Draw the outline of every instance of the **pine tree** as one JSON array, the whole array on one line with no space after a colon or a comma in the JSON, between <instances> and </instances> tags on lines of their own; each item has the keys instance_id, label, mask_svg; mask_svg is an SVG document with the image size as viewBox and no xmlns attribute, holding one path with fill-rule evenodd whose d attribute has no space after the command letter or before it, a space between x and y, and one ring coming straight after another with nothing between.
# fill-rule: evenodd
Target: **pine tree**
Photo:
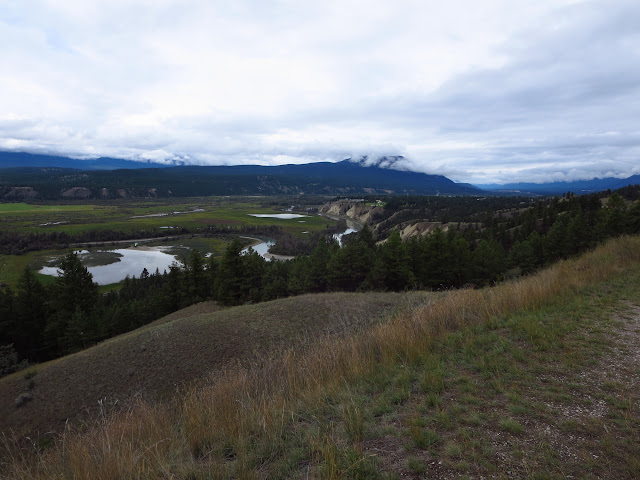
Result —
<instances>
[{"instance_id":1,"label":"pine tree","mask_svg":"<svg viewBox=\"0 0 640 480\"><path fill-rule=\"evenodd\" d=\"M35 361L41 358L44 347L44 341L43 337L49 313L47 293L44 287L37 279L31 269L26 266L18 281L15 299L15 330L13 335L14 345L20 357Z\"/></svg>"},{"instance_id":2,"label":"pine tree","mask_svg":"<svg viewBox=\"0 0 640 480\"><path fill-rule=\"evenodd\" d=\"M414 284L415 280L410 264L410 257L405 246L402 241L398 230L394 230L385 243L381 245L377 248L374 264L369 276L369 284L378 289L397 291L401 291Z\"/></svg>"},{"instance_id":3,"label":"pine tree","mask_svg":"<svg viewBox=\"0 0 640 480\"><path fill-rule=\"evenodd\" d=\"M440 288L446 286L450 283L450 277L447 272L451 263L449 245L442 229L438 227L429 236L424 238L423 255L423 277L420 282L427 287L436 288Z\"/></svg>"},{"instance_id":4,"label":"pine tree","mask_svg":"<svg viewBox=\"0 0 640 480\"><path fill-rule=\"evenodd\" d=\"M266 260L251 248L247 252L241 256L242 262L242 266L241 299L241 303L249 302L254 303L261 301L262 297L262 286Z\"/></svg>"},{"instance_id":5,"label":"pine tree","mask_svg":"<svg viewBox=\"0 0 640 480\"><path fill-rule=\"evenodd\" d=\"M13 343L11 337L15 325L14 308L14 302L15 300L13 292L9 286L2 286L0 289L0 346L11 344Z\"/></svg>"},{"instance_id":6,"label":"pine tree","mask_svg":"<svg viewBox=\"0 0 640 480\"><path fill-rule=\"evenodd\" d=\"M292 295L298 295L309 292L310 284L309 277L309 273L311 269L311 259L308 257L299 257L289 262L290 269L289 270L289 274L287 278L287 290Z\"/></svg>"},{"instance_id":7,"label":"pine tree","mask_svg":"<svg viewBox=\"0 0 640 480\"><path fill-rule=\"evenodd\" d=\"M327 290L328 286L328 264L331 258L331 248L329 243L323 239L321 239L309 258L308 269L306 273L306 281L304 284L305 291L312 292L323 292Z\"/></svg>"},{"instance_id":8,"label":"pine tree","mask_svg":"<svg viewBox=\"0 0 640 480\"><path fill-rule=\"evenodd\" d=\"M570 253L571 249L568 240L568 228L567 230L568 219L567 215L559 215L544 238L545 261L552 262L559 259L564 258Z\"/></svg>"},{"instance_id":9,"label":"pine tree","mask_svg":"<svg viewBox=\"0 0 640 480\"><path fill-rule=\"evenodd\" d=\"M472 254L469 242L460 236L457 236L449 242L449 260L448 271L450 274L447 279L450 286L459 287L471 281L472 267Z\"/></svg>"},{"instance_id":10,"label":"pine tree","mask_svg":"<svg viewBox=\"0 0 640 480\"><path fill-rule=\"evenodd\" d=\"M191 253L187 266L186 273L188 284L188 296L190 303L202 301L207 297L207 276L205 272L205 267L204 258L198 249L193 249Z\"/></svg>"},{"instance_id":11,"label":"pine tree","mask_svg":"<svg viewBox=\"0 0 640 480\"><path fill-rule=\"evenodd\" d=\"M474 283L480 285L495 282L505 270L505 254L501 244L494 239L489 240L481 240L473 253L474 279Z\"/></svg>"},{"instance_id":12,"label":"pine tree","mask_svg":"<svg viewBox=\"0 0 640 480\"><path fill-rule=\"evenodd\" d=\"M376 243L373 233L366 222L358 234L358 238L357 236L358 241L364 242L369 248L373 248Z\"/></svg>"},{"instance_id":13,"label":"pine tree","mask_svg":"<svg viewBox=\"0 0 640 480\"><path fill-rule=\"evenodd\" d=\"M240 255L242 249L242 245L238 239L234 239L227 246L219 267L216 282L217 300L224 305L240 305L243 301L243 293L242 289L244 281L243 274L244 276L243 260Z\"/></svg>"},{"instance_id":14,"label":"pine tree","mask_svg":"<svg viewBox=\"0 0 640 480\"><path fill-rule=\"evenodd\" d=\"M534 231L527 239L530 244L532 248L533 252L534 267L539 268L543 266L545 262L544 244L543 237L540 236L538 232Z\"/></svg>"},{"instance_id":15,"label":"pine tree","mask_svg":"<svg viewBox=\"0 0 640 480\"><path fill-rule=\"evenodd\" d=\"M328 278L330 288L334 290L351 291L355 291L364 281L373 265L374 251L368 244L362 241L357 240L348 243L334 253L329 262L328 269Z\"/></svg>"},{"instance_id":16,"label":"pine tree","mask_svg":"<svg viewBox=\"0 0 640 480\"><path fill-rule=\"evenodd\" d=\"M569 222L567 226L567 243L570 254L577 254L589 248L593 245L592 238L592 232L586 220L580 211L578 211Z\"/></svg>"},{"instance_id":17,"label":"pine tree","mask_svg":"<svg viewBox=\"0 0 640 480\"><path fill-rule=\"evenodd\" d=\"M640 199L629 209L628 214L627 233L632 234L636 234L640 233Z\"/></svg>"},{"instance_id":18,"label":"pine tree","mask_svg":"<svg viewBox=\"0 0 640 480\"><path fill-rule=\"evenodd\" d=\"M90 319L86 312L82 311L79 306L76 309L68 320L61 343L62 343L64 353L72 353L78 351L87 347L92 340L92 334L91 330Z\"/></svg>"},{"instance_id":19,"label":"pine tree","mask_svg":"<svg viewBox=\"0 0 640 480\"><path fill-rule=\"evenodd\" d=\"M67 352L69 345L76 346L81 343L87 345L96 339L96 332L95 323L99 294L97 285L93 281L92 275L81 262L77 254L70 251L63 259L58 270L58 275L52 288L52 302L55 312L49 319L45 331L45 342L49 355L56 356L63 352ZM77 329L78 322L70 331L67 327L73 315L76 315L76 320L82 319L86 328L81 330ZM82 330L82 339L70 337Z\"/></svg>"},{"instance_id":20,"label":"pine tree","mask_svg":"<svg viewBox=\"0 0 640 480\"><path fill-rule=\"evenodd\" d=\"M285 297L289 295L288 288L290 266L292 265L293 261L284 262L276 261L267 263L265 273L263 279L263 287L262 291L263 295L262 300L266 301Z\"/></svg>"},{"instance_id":21,"label":"pine tree","mask_svg":"<svg viewBox=\"0 0 640 480\"><path fill-rule=\"evenodd\" d=\"M210 257L207 262L205 271L207 278L207 287L208 289L207 296L215 300L217 297L217 292L215 288L216 283L216 279L218 272L219 263L214 257Z\"/></svg>"},{"instance_id":22,"label":"pine tree","mask_svg":"<svg viewBox=\"0 0 640 480\"><path fill-rule=\"evenodd\" d=\"M612 237L622 235L626 230L626 206L624 200L617 193L613 193L608 199L605 211L605 215L606 235Z\"/></svg>"},{"instance_id":23,"label":"pine tree","mask_svg":"<svg viewBox=\"0 0 640 480\"><path fill-rule=\"evenodd\" d=\"M516 241L511 248L507 257L507 264L508 268L518 268L522 274L528 274L534 271L536 262L535 258L534 249L530 241L527 240L523 241Z\"/></svg>"},{"instance_id":24,"label":"pine tree","mask_svg":"<svg viewBox=\"0 0 640 480\"><path fill-rule=\"evenodd\" d=\"M175 262L169 266L169 271L166 276L166 281L162 288L163 294L163 308L165 311L172 312L184 307L188 305L184 297L184 286L185 282L184 277L184 273L181 267Z\"/></svg>"},{"instance_id":25,"label":"pine tree","mask_svg":"<svg viewBox=\"0 0 640 480\"><path fill-rule=\"evenodd\" d=\"M81 262L78 256L75 252L70 252L62 260L54 286L54 290L56 294L55 301L57 309L66 313L71 314L78 308L83 312L88 314L93 311L97 304L97 300L99 295L97 284L94 283L92 275L88 270Z\"/></svg>"},{"instance_id":26,"label":"pine tree","mask_svg":"<svg viewBox=\"0 0 640 480\"><path fill-rule=\"evenodd\" d=\"M423 243L415 236L409 238L406 243L406 247L409 258L409 262L417 287L420 288L424 287L423 283L425 276L423 256Z\"/></svg>"}]
</instances>

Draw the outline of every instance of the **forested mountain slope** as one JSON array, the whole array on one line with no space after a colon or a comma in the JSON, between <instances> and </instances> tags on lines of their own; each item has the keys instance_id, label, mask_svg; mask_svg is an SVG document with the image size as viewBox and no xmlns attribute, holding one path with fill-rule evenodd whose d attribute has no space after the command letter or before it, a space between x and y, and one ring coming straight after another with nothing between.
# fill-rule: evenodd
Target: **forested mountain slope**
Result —
<instances>
[{"instance_id":1,"label":"forested mountain slope","mask_svg":"<svg viewBox=\"0 0 640 480\"><path fill-rule=\"evenodd\" d=\"M13 200L29 198L43 200L89 198L173 197L220 195L259 195L292 194L353 195L376 194L464 195L477 194L482 191L469 185L455 183L444 176L397 170L346 160L336 163L324 162L299 165L269 166L182 166L159 168L104 170L82 170L55 167L33 168L20 167L0 169L0 199Z\"/></svg>"}]
</instances>

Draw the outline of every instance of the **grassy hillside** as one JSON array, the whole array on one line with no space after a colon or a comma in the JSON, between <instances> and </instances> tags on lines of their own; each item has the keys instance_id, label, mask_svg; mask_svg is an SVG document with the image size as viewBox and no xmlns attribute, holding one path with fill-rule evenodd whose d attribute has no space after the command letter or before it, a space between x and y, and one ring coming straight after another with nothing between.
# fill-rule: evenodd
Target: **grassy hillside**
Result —
<instances>
[{"instance_id":1,"label":"grassy hillside","mask_svg":"<svg viewBox=\"0 0 640 480\"><path fill-rule=\"evenodd\" d=\"M375 323L392 311L412 302L425 302L430 294L351 294L336 293L304 296L222 310L211 301L189 307L134 331L109 340L87 350L0 379L0 429L6 433L10 429L19 434L41 435L52 430L61 431L67 419L85 418L99 410L99 402L109 405L125 403L134 397L152 400L173 395L177 388L204 377L235 361L248 364L272 350L293 345L303 345L328 333L346 332ZM28 393L34 398L17 409L14 404L20 393Z\"/></svg>"},{"instance_id":2,"label":"grassy hillside","mask_svg":"<svg viewBox=\"0 0 640 480\"><path fill-rule=\"evenodd\" d=\"M638 359L640 355L640 238L622 237L575 260L561 262L533 276L488 289L453 291L396 313L386 321L372 327L318 340L301 350L282 352L249 365L231 365L203 384L194 386L173 402L158 404L140 402L126 411L100 417L83 431L69 431L58 439L58 445L45 451L7 446L5 478L88 478L105 479L128 478L323 478L382 479L403 478L638 478L640 474L640 446L636 439L640 428Z\"/></svg>"}]
</instances>

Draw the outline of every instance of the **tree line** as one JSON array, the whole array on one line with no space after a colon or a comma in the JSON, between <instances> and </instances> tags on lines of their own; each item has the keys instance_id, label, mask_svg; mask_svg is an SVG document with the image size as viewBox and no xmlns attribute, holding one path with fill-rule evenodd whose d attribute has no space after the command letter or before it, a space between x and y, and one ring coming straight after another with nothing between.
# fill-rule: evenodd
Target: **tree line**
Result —
<instances>
[{"instance_id":1,"label":"tree line","mask_svg":"<svg viewBox=\"0 0 640 480\"><path fill-rule=\"evenodd\" d=\"M124 231L108 229L94 229L81 232L70 233L62 231L36 232L0 231L0 254L13 255L20 255L32 251L52 249L64 249L73 244L79 244L97 242L111 242L149 238L164 238L188 235L200 235L209 236L235 234L272 236L277 237L283 233L282 227L274 225L266 226L242 225L210 225L194 228L184 227L177 227L169 231L156 228Z\"/></svg>"},{"instance_id":2,"label":"tree line","mask_svg":"<svg viewBox=\"0 0 640 480\"><path fill-rule=\"evenodd\" d=\"M604 207L598 197L569 195L536 205L519 214L517 226L508 228L514 217L506 221L497 214L486 218L484 228L437 228L428 236L411 238L403 242L398 231L394 230L382 244L378 242L373 232L366 225L360 232L344 237L341 248L329 234L319 238L311 253L286 262L267 262L253 250L243 253L243 244L237 239L231 240L222 257L205 259L198 250L193 250L183 265L173 264L167 272L142 272L140 276L125 279L120 290L101 295L90 274L73 251L65 256L59 268L60 274L49 287L42 285L31 270L25 268L14 291L8 287L0 288L0 346L13 345L1 351L15 356L16 360L41 361L83 349L102 340L139 327L174 311L204 300L212 300L228 306L265 301L299 294L333 291L440 289L487 285L511 275L527 274L555 261L581 252L610 237L626 234L640 233L640 201L630 205L614 192Z\"/></svg>"}]
</instances>

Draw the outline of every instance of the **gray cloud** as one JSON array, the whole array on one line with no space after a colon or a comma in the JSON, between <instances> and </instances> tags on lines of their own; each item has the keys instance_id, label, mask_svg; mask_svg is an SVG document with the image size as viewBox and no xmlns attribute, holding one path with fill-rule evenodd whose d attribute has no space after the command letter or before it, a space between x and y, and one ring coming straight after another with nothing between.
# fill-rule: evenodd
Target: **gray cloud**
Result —
<instances>
[{"instance_id":1,"label":"gray cloud","mask_svg":"<svg viewBox=\"0 0 640 480\"><path fill-rule=\"evenodd\" d=\"M88 157L105 156L166 161L184 159L197 164L265 164L341 160L346 157L404 155L401 167L442 174L459 181L492 182L567 180L607 175L626 176L639 172L640 134L640 3L623 0L542 0L535 2L501 0L433 2L410 1L294 2L286 0L229 2L124 0L111 2L34 0L0 5L0 62L5 73L0 78L0 149Z\"/></svg>"}]
</instances>

